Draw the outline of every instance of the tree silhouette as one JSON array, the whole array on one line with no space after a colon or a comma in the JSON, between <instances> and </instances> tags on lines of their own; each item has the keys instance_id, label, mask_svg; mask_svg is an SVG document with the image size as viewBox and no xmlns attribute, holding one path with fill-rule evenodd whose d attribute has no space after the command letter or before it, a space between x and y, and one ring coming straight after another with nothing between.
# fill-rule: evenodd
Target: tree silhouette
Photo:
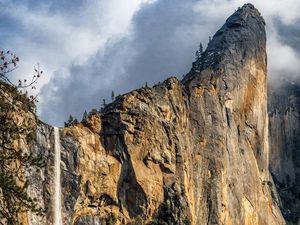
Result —
<instances>
[{"instance_id":1,"label":"tree silhouette","mask_svg":"<svg viewBox=\"0 0 300 225\"><path fill-rule=\"evenodd\" d=\"M78 120L71 115L70 114L68 121L66 122L64 122L64 126L67 127L73 126L77 124L78 124Z\"/></svg>"},{"instance_id":2,"label":"tree silhouette","mask_svg":"<svg viewBox=\"0 0 300 225\"><path fill-rule=\"evenodd\" d=\"M114 91L112 91L111 96L112 101L116 100L115 99L115 95Z\"/></svg>"},{"instance_id":3,"label":"tree silhouette","mask_svg":"<svg viewBox=\"0 0 300 225\"><path fill-rule=\"evenodd\" d=\"M96 115L99 113L94 107L89 113L89 116Z\"/></svg>"},{"instance_id":4,"label":"tree silhouette","mask_svg":"<svg viewBox=\"0 0 300 225\"><path fill-rule=\"evenodd\" d=\"M40 68L38 63L36 67L34 67L34 72L32 76L29 80L25 78L20 80L18 80L18 84L17 85L12 82L10 78L11 72L15 70L17 68L17 64L19 61L19 57L10 51L0 51L0 80L1 80L7 83L16 88L22 93L26 95L28 95L28 89L35 90L36 90L36 86L35 86L43 73L43 72ZM32 101L37 102L37 96L39 95L33 96L35 95L30 95L29 98Z\"/></svg>"},{"instance_id":5,"label":"tree silhouette","mask_svg":"<svg viewBox=\"0 0 300 225\"><path fill-rule=\"evenodd\" d=\"M200 54L198 50L197 50L195 54L195 59L196 61L200 58Z\"/></svg>"},{"instance_id":6,"label":"tree silhouette","mask_svg":"<svg viewBox=\"0 0 300 225\"><path fill-rule=\"evenodd\" d=\"M201 42L200 41L199 50L200 56L203 52L203 46Z\"/></svg>"},{"instance_id":7,"label":"tree silhouette","mask_svg":"<svg viewBox=\"0 0 300 225\"><path fill-rule=\"evenodd\" d=\"M106 105L106 100L104 99L102 99L102 107L105 108L107 104Z\"/></svg>"},{"instance_id":8,"label":"tree silhouette","mask_svg":"<svg viewBox=\"0 0 300 225\"><path fill-rule=\"evenodd\" d=\"M200 41L199 47L200 48L196 51L195 56L196 61L200 59L202 56L203 50L203 46L201 42Z\"/></svg>"}]
</instances>

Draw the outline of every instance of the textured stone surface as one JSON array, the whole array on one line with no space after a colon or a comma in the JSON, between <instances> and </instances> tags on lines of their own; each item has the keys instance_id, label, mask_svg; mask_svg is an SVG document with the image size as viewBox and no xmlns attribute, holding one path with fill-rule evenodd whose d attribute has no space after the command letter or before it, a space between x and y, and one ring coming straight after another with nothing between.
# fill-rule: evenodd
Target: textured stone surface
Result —
<instances>
[{"instance_id":1,"label":"textured stone surface","mask_svg":"<svg viewBox=\"0 0 300 225\"><path fill-rule=\"evenodd\" d=\"M157 221L169 224L235 224L260 225L285 224L277 205L276 192L269 169L268 126L266 78L266 45L265 24L259 12L248 3L232 15L215 35L200 59L193 63L193 67L181 82L173 77L151 88L144 88L133 91L120 97L114 102L106 107L101 115L93 115L84 123L61 130L61 143L63 147L61 155L64 224L90 225L99 224L126 224L135 220L141 220L147 223ZM53 179L51 174L53 162L53 138L49 127L46 140L40 138L40 151L45 151L45 157L49 160L46 171L42 171L37 189L46 188L37 194L45 204L51 205L49 200L52 190L50 183ZM51 206L49 207L45 224L51 224ZM31 224L43 224L42 221Z\"/></svg>"},{"instance_id":2,"label":"textured stone surface","mask_svg":"<svg viewBox=\"0 0 300 225\"><path fill-rule=\"evenodd\" d=\"M28 192L30 196L37 199L38 204L46 210L45 216L38 216L34 214L29 213L28 217L30 225L48 225L53 224L53 209L52 205L53 187L54 174L53 170L54 162L54 146L53 127L43 123L39 123L37 130L36 141L33 147L32 146L32 151L37 155L42 155L46 166L39 170L33 169L27 171L27 180L29 185L28 188Z\"/></svg>"},{"instance_id":3,"label":"textured stone surface","mask_svg":"<svg viewBox=\"0 0 300 225\"><path fill-rule=\"evenodd\" d=\"M300 156L300 126L299 122L300 104L300 87L297 83L282 79L280 88L270 85L269 92L269 98L268 107L270 122L269 130L270 136L269 140L270 146L270 170L273 176L280 198L280 203L283 215L287 220L293 224L298 224L300 217L300 168L299 164Z\"/></svg>"},{"instance_id":4,"label":"textured stone surface","mask_svg":"<svg viewBox=\"0 0 300 225\"><path fill-rule=\"evenodd\" d=\"M22 208L22 203L30 205L30 201L24 193L19 191L19 189L25 189L27 185L27 175L31 172L27 170L28 165L33 165L36 159L31 153L30 155L32 141L34 141L34 133L37 127L37 118L34 114L34 106L30 100L26 96L22 94L14 87L9 84L4 82L5 74L0 81L0 107L1 117L0 121L1 127L1 138L5 138L1 142L1 163L5 162L5 164L1 166L1 178L1 186L0 195L1 209L0 224L5 224L9 223L7 220L9 216L11 224L17 216L23 225L28 225L30 222L26 208ZM14 176L15 184L10 182L6 177L9 176ZM16 203L17 203L17 207L13 205L12 210L3 208L9 206ZM40 197L38 192L33 192L32 197ZM11 201L7 202L4 198L9 197ZM11 190L10 197L6 196L9 192ZM18 211L18 215L14 214ZM40 155L33 155L38 157ZM6 188L2 188L6 185Z\"/></svg>"}]
</instances>

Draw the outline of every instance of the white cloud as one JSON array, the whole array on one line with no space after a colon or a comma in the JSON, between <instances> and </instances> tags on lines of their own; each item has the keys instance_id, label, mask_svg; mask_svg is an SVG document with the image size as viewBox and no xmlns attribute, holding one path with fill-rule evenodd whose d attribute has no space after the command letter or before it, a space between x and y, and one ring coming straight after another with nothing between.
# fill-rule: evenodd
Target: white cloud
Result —
<instances>
[{"instance_id":1,"label":"white cloud","mask_svg":"<svg viewBox=\"0 0 300 225\"><path fill-rule=\"evenodd\" d=\"M37 4L32 5L29 0L21 3L10 1L1 0L1 15L9 21L15 21L17 32L13 31L11 38L7 39L1 48L6 49L12 49L20 58L19 68L14 73L15 81L22 78L31 76L34 66L39 62L44 73L37 86L37 92L41 91L46 84L48 91L40 93L38 109L39 113L45 115L48 110L48 102L53 101L58 101L59 82L49 82L54 79L64 81L68 76L72 80L71 68L78 66L87 67L83 72L92 73L94 72L88 69L91 62L96 56L101 63L105 56L107 48L123 38L130 38L132 31L132 20L136 12L145 5L156 2L152 0L92 0L87 2L83 1L77 9L69 12L64 8L57 10L52 10L53 2L42 1ZM123 54L123 60L115 61L112 69L116 74L123 70L123 62L129 60L129 54ZM102 85L107 85L112 82L114 76L105 76L102 81ZM85 83L91 82L90 77L83 74L80 82ZM90 91L97 87L90 85ZM10 32L11 26L6 30Z\"/></svg>"},{"instance_id":2,"label":"white cloud","mask_svg":"<svg viewBox=\"0 0 300 225\"><path fill-rule=\"evenodd\" d=\"M39 87L43 85L40 108L45 119L58 124L70 113L77 113L86 109L99 106L101 100L113 89L119 93L138 87L146 81L153 83L163 79L167 76L176 75L180 76L188 70L193 59L193 54L199 42L206 43L209 36L214 34L219 27L223 25L225 19L246 2L239 0L175 0L171 1L157 0L92 0L88 1L78 0L73 2L83 2L74 11L62 8L58 10L52 10L52 3L57 1L58 7L62 7L60 0L44 1L32 8L26 2L35 0L26 0L22 3L13 3L13 0L0 0L0 4L4 5L0 14L4 14L9 20L18 22L16 31L12 31L11 39L5 39L3 49L12 48L21 58L20 68L16 71L19 77L31 73L36 61L40 63L46 74ZM296 50L289 46L282 43L276 20L280 21L285 25L294 25L296 21L300 19L300 0L255 0L251 2L262 12L267 23L269 66L270 75L275 79L284 72L288 74L297 74L300 69L300 61Z\"/></svg>"},{"instance_id":3,"label":"white cloud","mask_svg":"<svg viewBox=\"0 0 300 225\"><path fill-rule=\"evenodd\" d=\"M300 17L299 13L300 7L300 2L297 0L263 0L265 1L259 0L252 0L251 3L255 5L255 7L259 9L265 18L270 18L274 16L281 18L283 22L289 24L294 22ZM201 1L196 4L194 9L205 14L209 14L213 17L219 18L225 15L232 13L232 9L236 9L246 3L248 3L243 0L205 0Z\"/></svg>"},{"instance_id":4,"label":"white cloud","mask_svg":"<svg viewBox=\"0 0 300 225\"><path fill-rule=\"evenodd\" d=\"M65 72L62 74L58 71L63 71L68 70L69 65L82 65L88 63L89 58L94 55L99 51L105 52L106 42L115 42L126 36L130 35L130 31L131 21L135 12L139 10L142 4L149 3L149 0L120 0L100 1L94 0L85 5L75 15L65 14L62 12L50 12L50 4L43 4L37 10L33 10L24 4L18 4L11 2L0 2L6 5L1 13L18 22L21 30L19 34L15 34L3 47L12 48L21 58L20 68L16 72L18 77L22 77L26 74L31 74L34 66L38 61L45 71L45 75L40 81L39 87L47 83L54 76L62 76L69 73Z\"/></svg>"},{"instance_id":5,"label":"white cloud","mask_svg":"<svg viewBox=\"0 0 300 225\"><path fill-rule=\"evenodd\" d=\"M283 76L283 70L286 75L295 76L295 73L299 73L300 65L300 61L295 50L281 42L279 36L274 20L279 20L286 25L293 25L296 21L300 19L300 1L296 0L284 0L286 1L278 0L252 0L251 3L255 5L255 7L259 9L266 21L267 27L267 48L268 56L269 76L272 81L277 79L279 76ZM195 11L203 14L207 19L213 28L213 24L219 24L221 25L226 17L231 14L233 9L236 9L246 3L244 0L204 0L196 4L194 8Z\"/></svg>"}]
</instances>

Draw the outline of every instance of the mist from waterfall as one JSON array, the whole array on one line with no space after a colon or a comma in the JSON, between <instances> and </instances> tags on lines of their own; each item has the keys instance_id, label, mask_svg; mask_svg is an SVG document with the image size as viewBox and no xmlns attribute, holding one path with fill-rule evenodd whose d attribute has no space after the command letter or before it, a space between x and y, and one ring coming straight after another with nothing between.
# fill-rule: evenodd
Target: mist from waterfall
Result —
<instances>
[{"instance_id":1,"label":"mist from waterfall","mask_svg":"<svg viewBox=\"0 0 300 225\"><path fill-rule=\"evenodd\" d=\"M61 158L60 153L61 155L60 146L60 140L59 129L58 127L54 127L54 132L55 144L54 149L55 147L54 166L54 204L53 208L54 216L54 225L62 225L61 202L61 185L60 181L61 175L60 164Z\"/></svg>"}]
</instances>

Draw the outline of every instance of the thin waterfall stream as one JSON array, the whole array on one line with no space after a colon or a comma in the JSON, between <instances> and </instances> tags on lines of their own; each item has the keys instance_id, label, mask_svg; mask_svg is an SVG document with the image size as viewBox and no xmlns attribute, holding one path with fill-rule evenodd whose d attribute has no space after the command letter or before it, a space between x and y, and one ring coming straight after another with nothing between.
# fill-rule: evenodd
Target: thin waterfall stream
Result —
<instances>
[{"instance_id":1,"label":"thin waterfall stream","mask_svg":"<svg viewBox=\"0 0 300 225\"><path fill-rule=\"evenodd\" d=\"M54 132L55 144L54 149L55 147L54 167L54 211L54 225L62 225L61 202L61 182L60 184L61 176L60 162L61 160L60 141L59 127L54 127Z\"/></svg>"}]
</instances>

